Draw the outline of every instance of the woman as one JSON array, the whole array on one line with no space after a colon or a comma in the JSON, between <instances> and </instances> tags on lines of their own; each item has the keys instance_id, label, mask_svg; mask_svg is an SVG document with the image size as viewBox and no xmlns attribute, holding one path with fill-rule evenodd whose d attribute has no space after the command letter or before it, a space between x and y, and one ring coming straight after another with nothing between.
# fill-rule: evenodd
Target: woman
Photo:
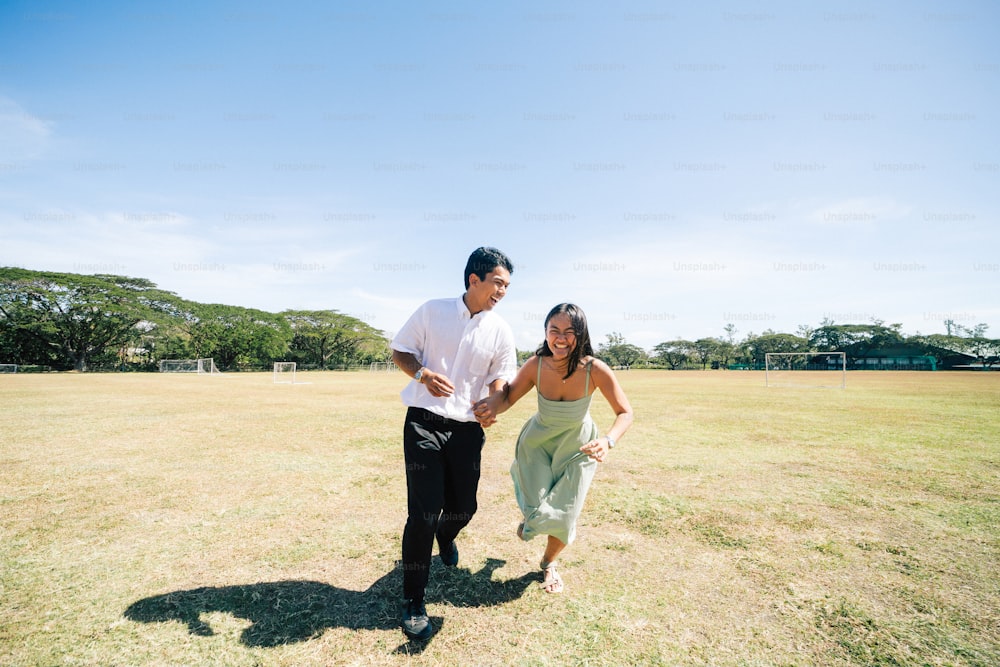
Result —
<instances>
[{"instance_id":1,"label":"woman","mask_svg":"<svg viewBox=\"0 0 1000 667\"><path fill-rule=\"evenodd\" d=\"M556 558L575 537L576 523L598 463L604 461L610 451L631 425L633 414L628 400L611 369L605 363L594 357L584 312L574 304L563 303L554 307L545 318L545 340L536 352L520 369L505 391L477 402L474 413L482 421L490 422L512 406L534 386L537 392L538 412L524 424L517 442L515 460L511 468L516 498L524 518L517 531L519 537L526 541L538 535L548 535L548 541L540 565L543 571L543 589L550 593L562 593L563 581L556 567ZM598 437L599 432L589 413L592 395L599 388L617 416L605 436Z\"/></svg>"}]
</instances>

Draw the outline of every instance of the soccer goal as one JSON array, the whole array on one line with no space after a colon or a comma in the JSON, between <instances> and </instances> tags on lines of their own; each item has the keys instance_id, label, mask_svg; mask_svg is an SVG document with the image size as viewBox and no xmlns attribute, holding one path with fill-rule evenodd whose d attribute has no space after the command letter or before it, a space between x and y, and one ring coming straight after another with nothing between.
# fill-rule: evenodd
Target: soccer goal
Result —
<instances>
[{"instance_id":1,"label":"soccer goal","mask_svg":"<svg viewBox=\"0 0 1000 667\"><path fill-rule=\"evenodd\" d=\"M207 374L214 375L221 374L214 363L213 358L203 358L199 359L173 360L161 360L159 368L160 372Z\"/></svg>"},{"instance_id":2,"label":"soccer goal","mask_svg":"<svg viewBox=\"0 0 1000 667\"><path fill-rule=\"evenodd\" d=\"M7 373L18 373L18 364L0 364L0 374Z\"/></svg>"},{"instance_id":3,"label":"soccer goal","mask_svg":"<svg viewBox=\"0 0 1000 667\"><path fill-rule=\"evenodd\" d=\"M791 353L765 353L765 385L769 387L774 386L832 388L846 388L846 354L842 352L793 352Z\"/></svg>"},{"instance_id":4,"label":"soccer goal","mask_svg":"<svg viewBox=\"0 0 1000 667\"><path fill-rule=\"evenodd\" d=\"M273 367L273 384L295 384L295 377L297 362L274 362Z\"/></svg>"},{"instance_id":5,"label":"soccer goal","mask_svg":"<svg viewBox=\"0 0 1000 667\"><path fill-rule=\"evenodd\" d=\"M369 368L369 372L390 372L398 370L398 368L395 363L391 362L372 362Z\"/></svg>"}]
</instances>

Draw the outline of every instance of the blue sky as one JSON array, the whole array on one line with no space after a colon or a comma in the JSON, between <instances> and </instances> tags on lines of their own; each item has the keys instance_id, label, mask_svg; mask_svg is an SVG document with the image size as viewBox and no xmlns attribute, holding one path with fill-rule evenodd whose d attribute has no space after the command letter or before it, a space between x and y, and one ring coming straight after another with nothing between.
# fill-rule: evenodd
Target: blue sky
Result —
<instances>
[{"instance_id":1,"label":"blue sky","mask_svg":"<svg viewBox=\"0 0 1000 667\"><path fill-rule=\"evenodd\" d=\"M544 312L563 300L583 306L597 342L613 331L647 350L662 341L718 336L732 323L739 337L769 329L788 332L829 319L839 323L900 322L905 333L943 333L946 318L1000 337L1000 94L1000 6L992 2L569 2L548 0L501 3L415 2L184 2L156 3L4 2L0 7L0 265L83 273L112 273L143 277L188 299L266 309L338 309L392 334L422 300L461 293L464 260L477 245L497 245L516 263L512 287L498 310L512 325L523 350L540 341Z\"/></svg>"}]
</instances>

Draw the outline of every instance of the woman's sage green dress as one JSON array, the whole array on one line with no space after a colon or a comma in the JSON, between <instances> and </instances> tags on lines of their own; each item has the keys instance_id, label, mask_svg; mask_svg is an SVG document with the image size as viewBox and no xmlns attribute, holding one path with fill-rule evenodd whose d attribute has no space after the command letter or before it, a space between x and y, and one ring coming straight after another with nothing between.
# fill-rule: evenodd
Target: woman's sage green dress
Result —
<instances>
[{"instance_id":1,"label":"woman's sage green dress","mask_svg":"<svg viewBox=\"0 0 1000 667\"><path fill-rule=\"evenodd\" d=\"M522 539L529 540L538 535L553 535L567 545L574 540L577 519L582 510L586 495L597 468L597 462L582 452L579 448L598 437L598 430L589 413L592 395L589 390L591 364L587 364L584 397L570 401L547 400L538 390L539 383L536 379L538 412L525 423L518 438L514 462L511 469L516 499L524 518Z\"/></svg>"}]
</instances>

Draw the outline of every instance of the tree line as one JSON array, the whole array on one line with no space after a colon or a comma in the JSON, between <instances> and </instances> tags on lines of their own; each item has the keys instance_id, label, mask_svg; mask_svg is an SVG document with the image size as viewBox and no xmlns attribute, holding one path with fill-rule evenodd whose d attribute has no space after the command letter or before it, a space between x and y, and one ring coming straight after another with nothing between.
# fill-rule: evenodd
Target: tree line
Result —
<instances>
[{"instance_id":1,"label":"tree line","mask_svg":"<svg viewBox=\"0 0 1000 667\"><path fill-rule=\"evenodd\" d=\"M0 363L41 366L57 370L157 370L162 359L212 358L221 370L269 370L274 361L296 361L302 368L335 369L388 361L391 357L386 334L358 319L334 310L269 312L236 306L191 302L144 279L112 275L88 275L37 271L0 267ZM873 351L907 345L941 361L946 353L966 353L986 367L1000 364L1000 340L986 338L987 324L968 327L945 320L946 333L906 336L899 325L876 320L866 324L837 324L827 318L818 327L800 326L795 334L766 331L737 339L735 324L726 325L723 336L660 342L650 352L627 342L623 335L613 331L597 349L595 354L614 367L654 366L676 370L692 368L762 368L768 352L843 351L851 368ZM531 351L519 352L520 362L531 355Z\"/></svg>"},{"instance_id":2,"label":"tree line","mask_svg":"<svg viewBox=\"0 0 1000 667\"><path fill-rule=\"evenodd\" d=\"M946 334L904 335L901 324L886 324L878 319L866 324L839 324L825 318L818 327L800 326L795 334L781 333L769 329L760 334L750 333L737 341L735 325L726 325L724 336L702 338L694 341L679 339L662 342L654 346L651 353L627 343L619 333L609 334L596 353L609 364L622 367L655 366L674 370L694 368L740 368L763 369L767 353L812 352L844 352L848 368L862 367L865 359L874 352L905 348L918 351L921 355L935 358L938 366L955 353L967 355L986 368L1000 365L1000 339L986 338L987 324L966 327L951 320L945 320Z\"/></svg>"},{"instance_id":3,"label":"tree line","mask_svg":"<svg viewBox=\"0 0 1000 667\"><path fill-rule=\"evenodd\" d=\"M162 359L212 358L221 370L269 369L274 361L294 361L304 368L335 369L389 359L389 350L385 334L360 320L335 310L270 312L237 306L197 303L161 289L148 280L114 275L89 275L36 271L10 267L0 268L0 362L46 367L55 370L157 370Z\"/></svg>"}]
</instances>

